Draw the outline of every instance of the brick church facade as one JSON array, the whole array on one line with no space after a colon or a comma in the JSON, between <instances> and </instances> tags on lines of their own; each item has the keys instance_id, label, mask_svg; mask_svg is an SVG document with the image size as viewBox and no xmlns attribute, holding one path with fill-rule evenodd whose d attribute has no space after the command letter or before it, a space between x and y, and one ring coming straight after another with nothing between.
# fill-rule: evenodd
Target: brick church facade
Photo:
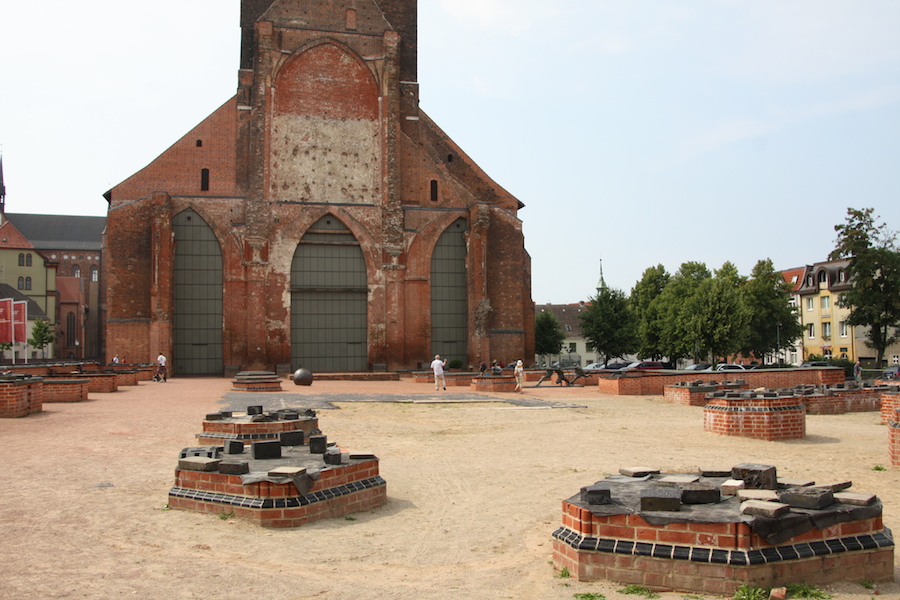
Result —
<instances>
[{"instance_id":1,"label":"brick church facade","mask_svg":"<svg viewBox=\"0 0 900 600\"><path fill-rule=\"evenodd\" d=\"M492 180L418 107L416 0L243 0L241 8L242 45L237 94L146 167L110 190L104 260L107 354L126 354L131 361L152 361L160 350L170 356L175 374L218 374L250 369L289 371L303 366L317 372L417 368L437 353L466 365L534 356L530 258L525 250L519 201Z\"/></svg>"}]
</instances>

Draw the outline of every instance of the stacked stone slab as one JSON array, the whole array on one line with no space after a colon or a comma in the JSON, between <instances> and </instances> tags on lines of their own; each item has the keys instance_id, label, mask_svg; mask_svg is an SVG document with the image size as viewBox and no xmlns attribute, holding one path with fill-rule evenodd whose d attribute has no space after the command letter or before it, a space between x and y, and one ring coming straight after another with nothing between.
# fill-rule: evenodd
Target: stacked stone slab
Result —
<instances>
[{"instance_id":1,"label":"stacked stone slab","mask_svg":"<svg viewBox=\"0 0 900 600\"><path fill-rule=\"evenodd\" d=\"M274 372L264 371L244 371L238 373L232 381L232 391L257 392L278 392L282 390L280 377Z\"/></svg>"},{"instance_id":2,"label":"stacked stone slab","mask_svg":"<svg viewBox=\"0 0 900 600\"><path fill-rule=\"evenodd\" d=\"M598 388L600 392L617 395L663 395L666 386L678 383L695 381L699 375L695 372L664 371L620 372L599 375ZM835 385L845 382L844 369L832 367L788 369L768 369L740 371L738 375L748 389L781 389L803 384L814 385Z\"/></svg>"},{"instance_id":3,"label":"stacked stone slab","mask_svg":"<svg viewBox=\"0 0 900 600\"><path fill-rule=\"evenodd\" d=\"M175 473L175 484L169 492L169 508L217 514L227 514L246 519L261 526L278 528L295 527L312 521L374 509L386 502L386 483L379 473L379 460L374 454L346 452L339 448L318 430L314 414L299 418L299 411L283 410L273 419L273 413L263 414L260 407L250 407L246 414L217 413L208 415L204 422L204 433L197 435L202 444L211 438L207 427L221 422L244 427L263 426L268 428L264 433L249 433L250 439L224 438L222 445L197 446L182 450Z\"/></svg>"},{"instance_id":4,"label":"stacked stone slab","mask_svg":"<svg viewBox=\"0 0 900 600\"><path fill-rule=\"evenodd\" d=\"M581 581L611 580L659 589L730 595L740 586L771 587L804 582L823 584L841 580L893 581L893 542L890 531L882 526L882 505L876 496L849 492L850 481L816 485L813 481L779 479L774 466L742 463L727 471L707 470L689 474L661 474L658 470L630 468L585 488L562 503L562 526L553 532L553 558L556 568L566 568Z\"/></svg>"}]
</instances>

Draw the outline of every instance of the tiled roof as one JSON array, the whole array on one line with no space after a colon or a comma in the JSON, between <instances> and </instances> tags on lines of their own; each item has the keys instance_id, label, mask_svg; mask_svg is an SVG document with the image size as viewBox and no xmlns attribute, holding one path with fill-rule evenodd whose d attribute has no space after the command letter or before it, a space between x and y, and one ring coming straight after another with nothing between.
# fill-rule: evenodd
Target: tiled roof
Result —
<instances>
[{"instance_id":1,"label":"tiled roof","mask_svg":"<svg viewBox=\"0 0 900 600\"><path fill-rule=\"evenodd\" d=\"M106 225L106 217L27 214L16 214L8 213L4 215L37 250L94 250L99 251L101 247L101 237Z\"/></svg>"},{"instance_id":2,"label":"tiled roof","mask_svg":"<svg viewBox=\"0 0 900 600\"><path fill-rule=\"evenodd\" d=\"M535 305L535 314L536 316L542 312L547 311L552 312L568 337L576 338L581 336L580 324L578 315L586 310L588 305L584 303L577 303L573 304L545 304Z\"/></svg>"},{"instance_id":3,"label":"tiled roof","mask_svg":"<svg viewBox=\"0 0 900 600\"><path fill-rule=\"evenodd\" d=\"M0 299L5 299L10 298L16 301L27 301L27 320L47 319L46 314L40 307L36 301L24 295L20 292L7 284L0 283Z\"/></svg>"},{"instance_id":4,"label":"tiled roof","mask_svg":"<svg viewBox=\"0 0 900 600\"><path fill-rule=\"evenodd\" d=\"M0 248L15 249L25 249L32 250L36 248L29 242L26 236L19 231L13 223L6 221L0 225Z\"/></svg>"}]
</instances>

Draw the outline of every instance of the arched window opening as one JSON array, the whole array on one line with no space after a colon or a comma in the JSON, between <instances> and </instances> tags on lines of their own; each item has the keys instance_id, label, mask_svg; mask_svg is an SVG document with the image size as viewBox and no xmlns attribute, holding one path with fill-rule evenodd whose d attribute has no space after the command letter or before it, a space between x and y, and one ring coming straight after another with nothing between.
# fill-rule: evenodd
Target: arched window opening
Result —
<instances>
[{"instance_id":1,"label":"arched window opening","mask_svg":"<svg viewBox=\"0 0 900 600\"><path fill-rule=\"evenodd\" d=\"M25 288L25 281L24 277L18 277L17 288L19 290L24 290Z\"/></svg>"},{"instance_id":2,"label":"arched window opening","mask_svg":"<svg viewBox=\"0 0 900 600\"><path fill-rule=\"evenodd\" d=\"M21 252L18 256L18 266L25 266L25 254Z\"/></svg>"},{"instance_id":3,"label":"arched window opening","mask_svg":"<svg viewBox=\"0 0 900 600\"><path fill-rule=\"evenodd\" d=\"M31 290L32 288L32 278L30 277L26 277L25 280L25 290Z\"/></svg>"},{"instance_id":4,"label":"arched window opening","mask_svg":"<svg viewBox=\"0 0 900 600\"><path fill-rule=\"evenodd\" d=\"M66 317L66 347L74 347L76 339L76 324L75 315L73 312L69 312Z\"/></svg>"},{"instance_id":5,"label":"arched window opening","mask_svg":"<svg viewBox=\"0 0 900 600\"><path fill-rule=\"evenodd\" d=\"M210 179L210 172L208 168L203 168L205 169L201 169L201 191L209 191Z\"/></svg>"},{"instance_id":6,"label":"arched window opening","mask_svg":"<svg viewBox=\"0 0 900 600\"><path fill-rule=\"evenodd\" d=\"M81 277L81 270L79 265L74 265L72 269L72 276L75 277Z\"/></svg>"},{"instance_id":7,"label":"arched window opening","mask_svg":"<svg viewBox=\"0 0 900 600\"><path fill-rule=\"evenodd\" d=\"M90 270L90 281L95 282L99 281L99 270L97 266L92 266Z\"/></svg>"}]
</instances>

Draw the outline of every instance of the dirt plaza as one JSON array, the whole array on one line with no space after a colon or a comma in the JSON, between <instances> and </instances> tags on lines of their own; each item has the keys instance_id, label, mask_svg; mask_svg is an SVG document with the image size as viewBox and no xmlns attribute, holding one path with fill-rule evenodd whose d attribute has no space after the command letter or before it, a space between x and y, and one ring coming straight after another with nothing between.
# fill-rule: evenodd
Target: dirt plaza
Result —
<instances>
[{"instance_id":1,"label":"dirt plaza","mask_svg":"<svg viewBox=\"0 0 900 600\"><path fill-rule=\"evenodd\" d=\"M620 599L623 585L610 582L585 583L563 578L551 567L551 532L560 524L560 502L623 466L646 465L674 473L750 462L777 465L779 476L831 481L851 480L855 491L877 494L884 504L884 524L894 530L900 522L900 472L889 467L886 429L876 412L808 416L805 439L778 443L704 433L702 408L666 403L661 396L623 397L601 394L596 387L526 388L525 394L483 394L456 387L436 393L431 385L400 382L317 381L305 388L284 381L283 392L265 397L232 393L230 379L185 378L164 383L143 382L76 403L45 404L40 414L0 422L8 472L0 493L0 599L91 598L243 598L404 599L484 598L569 599L575 594L593 592ZM205 414L221 410L239 410L250 403L316 408L323 433L346 449L377 454L389 501L379 509L284 530L264 529L232 517L166 509L179 451L194 444ZM900 597L900 585L848 581L828 587L836 599ZM663 592L661 598L684 598L684 593Z\"/></svg>"}]
</instances>

